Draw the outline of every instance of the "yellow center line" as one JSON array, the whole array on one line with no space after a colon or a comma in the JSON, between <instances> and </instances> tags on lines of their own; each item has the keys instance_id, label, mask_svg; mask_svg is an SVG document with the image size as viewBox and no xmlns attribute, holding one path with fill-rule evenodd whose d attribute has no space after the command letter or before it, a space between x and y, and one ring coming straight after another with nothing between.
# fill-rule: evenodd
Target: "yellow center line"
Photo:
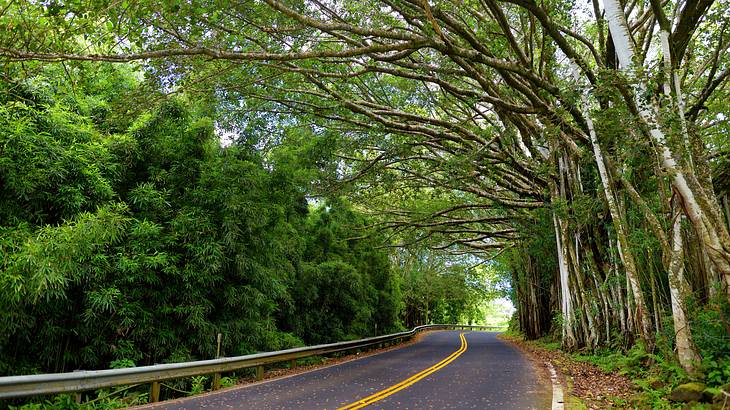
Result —
<instances>
[{"instance_id":1,"label":"yellow center line","mask_svg":"<svg viewBox=\"0 0 730 410\"><path fill-rule=\"evenodd\" d=\"M348 405L341 407L336 410L349 410L360 409L385 398L416 383L424 378L446 366L457 358L467 350L468 345L463 332L459 336L461 341L461 345L459 349L441 361L430 367L394 385Z\"/></svg>"}]
</instances>

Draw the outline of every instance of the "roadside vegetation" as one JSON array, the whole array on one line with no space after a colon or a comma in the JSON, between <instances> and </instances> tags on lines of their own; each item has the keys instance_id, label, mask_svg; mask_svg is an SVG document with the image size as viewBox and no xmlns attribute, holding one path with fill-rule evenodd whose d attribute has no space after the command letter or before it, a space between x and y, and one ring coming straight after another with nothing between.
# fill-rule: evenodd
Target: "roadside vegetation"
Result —
<instances>
[{"instance_id":1,"label":"roadside vegetation","mask_svg":"<svg viewBox=\"0 0 730 410\"><path fill-rule=\"evenodd\" d=\"M701 367L703 374L688 374L678 361L672 347L671 335L665 333L658 336L656 349L650 353L642 343L637 343L629 348L619 345L592 350L580 349L567 352L561 348L560 338L553 334L531 340L518 330L514 321L511 329L500 337L516 345L533 358L536 367L541 368L547 361L556 369L566 388L567 408L576 409L630 408L673 409L687 408L696 409L721 409L730 405L730 397L726 393L730 388L728 381L730 368L724 362L727 358L728 344L723 330L717 327L697 328L697 334L703 334L700 351L705 359ZM714 320L715 325L722 326L722 321Z\"/></svg>"}]
</instances>

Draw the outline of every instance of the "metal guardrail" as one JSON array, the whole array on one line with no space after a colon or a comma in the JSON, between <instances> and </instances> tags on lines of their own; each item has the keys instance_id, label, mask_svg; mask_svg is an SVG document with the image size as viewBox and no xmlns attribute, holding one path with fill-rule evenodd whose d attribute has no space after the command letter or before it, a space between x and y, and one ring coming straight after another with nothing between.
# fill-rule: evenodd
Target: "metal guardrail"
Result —
<instances>
[{"instance_id":1,"label":"metal guardrail","mask_svg":"<svg viewBox=\"0 0 730 410\"><path fill-rule=\"evenodd\" d=\"M201 375L214 375L212 390L220 388L220 373L256 367L256 379L263 379L264 365L289 361L294 367L298 359L395 342L415 336L419 332L427 330L442 330L455 329L484 330L505 329L500 327L442 324L420 326L408 331L356 340L240 356L198 361L143 366L130 368L16 376L0 377L0 399L50 394L79 392L123 385L151 383L150 402L159 401L160 382L168 380Z\"/></svg>"}]
</instances>

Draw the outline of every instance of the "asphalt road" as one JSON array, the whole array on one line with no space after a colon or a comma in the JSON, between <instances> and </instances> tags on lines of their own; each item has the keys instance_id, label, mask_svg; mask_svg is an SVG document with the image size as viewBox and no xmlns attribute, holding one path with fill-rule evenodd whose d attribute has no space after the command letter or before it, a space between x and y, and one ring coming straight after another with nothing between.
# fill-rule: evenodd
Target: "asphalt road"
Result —
<instances>
[{"instance_id":1,"label":"asphalt road","mask_svg":"<svg viewBox=\"0 0 730 410\"><path fill-rule=\"evenodd\" d=\"M419 342L406 347L280 379L272 380L195 397L165 402L151 408L158 409L316 409L361 408L374 409L550 409L551 387L540 381L532 364L517 350L496 338L493 332L442 331L425 334Z\"/></svg>"}]
</instances>

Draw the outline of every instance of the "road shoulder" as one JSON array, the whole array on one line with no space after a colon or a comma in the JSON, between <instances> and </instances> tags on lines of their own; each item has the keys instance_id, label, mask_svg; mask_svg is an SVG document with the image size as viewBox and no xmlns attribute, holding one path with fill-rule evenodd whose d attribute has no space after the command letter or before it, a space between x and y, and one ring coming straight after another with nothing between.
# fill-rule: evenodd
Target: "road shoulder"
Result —
<instances>
[{"instance_id":1,"label":"road shoulder","mask_svg":"<svg viewBox=\"0 0 730 410\"><path fill-rule=\"evenodd\" d=\"M565 409L600 409L621 407L630 401L636 393L636 386L628 377L613 373L606 373L596 366L585 362L577 361L564 352L534 341L526 341L519 337L503 334L499 338L521 350L540 371L541 377L545 377L549 385L551 381L550 367L554 368L558 381L563 387L564 403Z\"/></svg>"}]
</instances>

